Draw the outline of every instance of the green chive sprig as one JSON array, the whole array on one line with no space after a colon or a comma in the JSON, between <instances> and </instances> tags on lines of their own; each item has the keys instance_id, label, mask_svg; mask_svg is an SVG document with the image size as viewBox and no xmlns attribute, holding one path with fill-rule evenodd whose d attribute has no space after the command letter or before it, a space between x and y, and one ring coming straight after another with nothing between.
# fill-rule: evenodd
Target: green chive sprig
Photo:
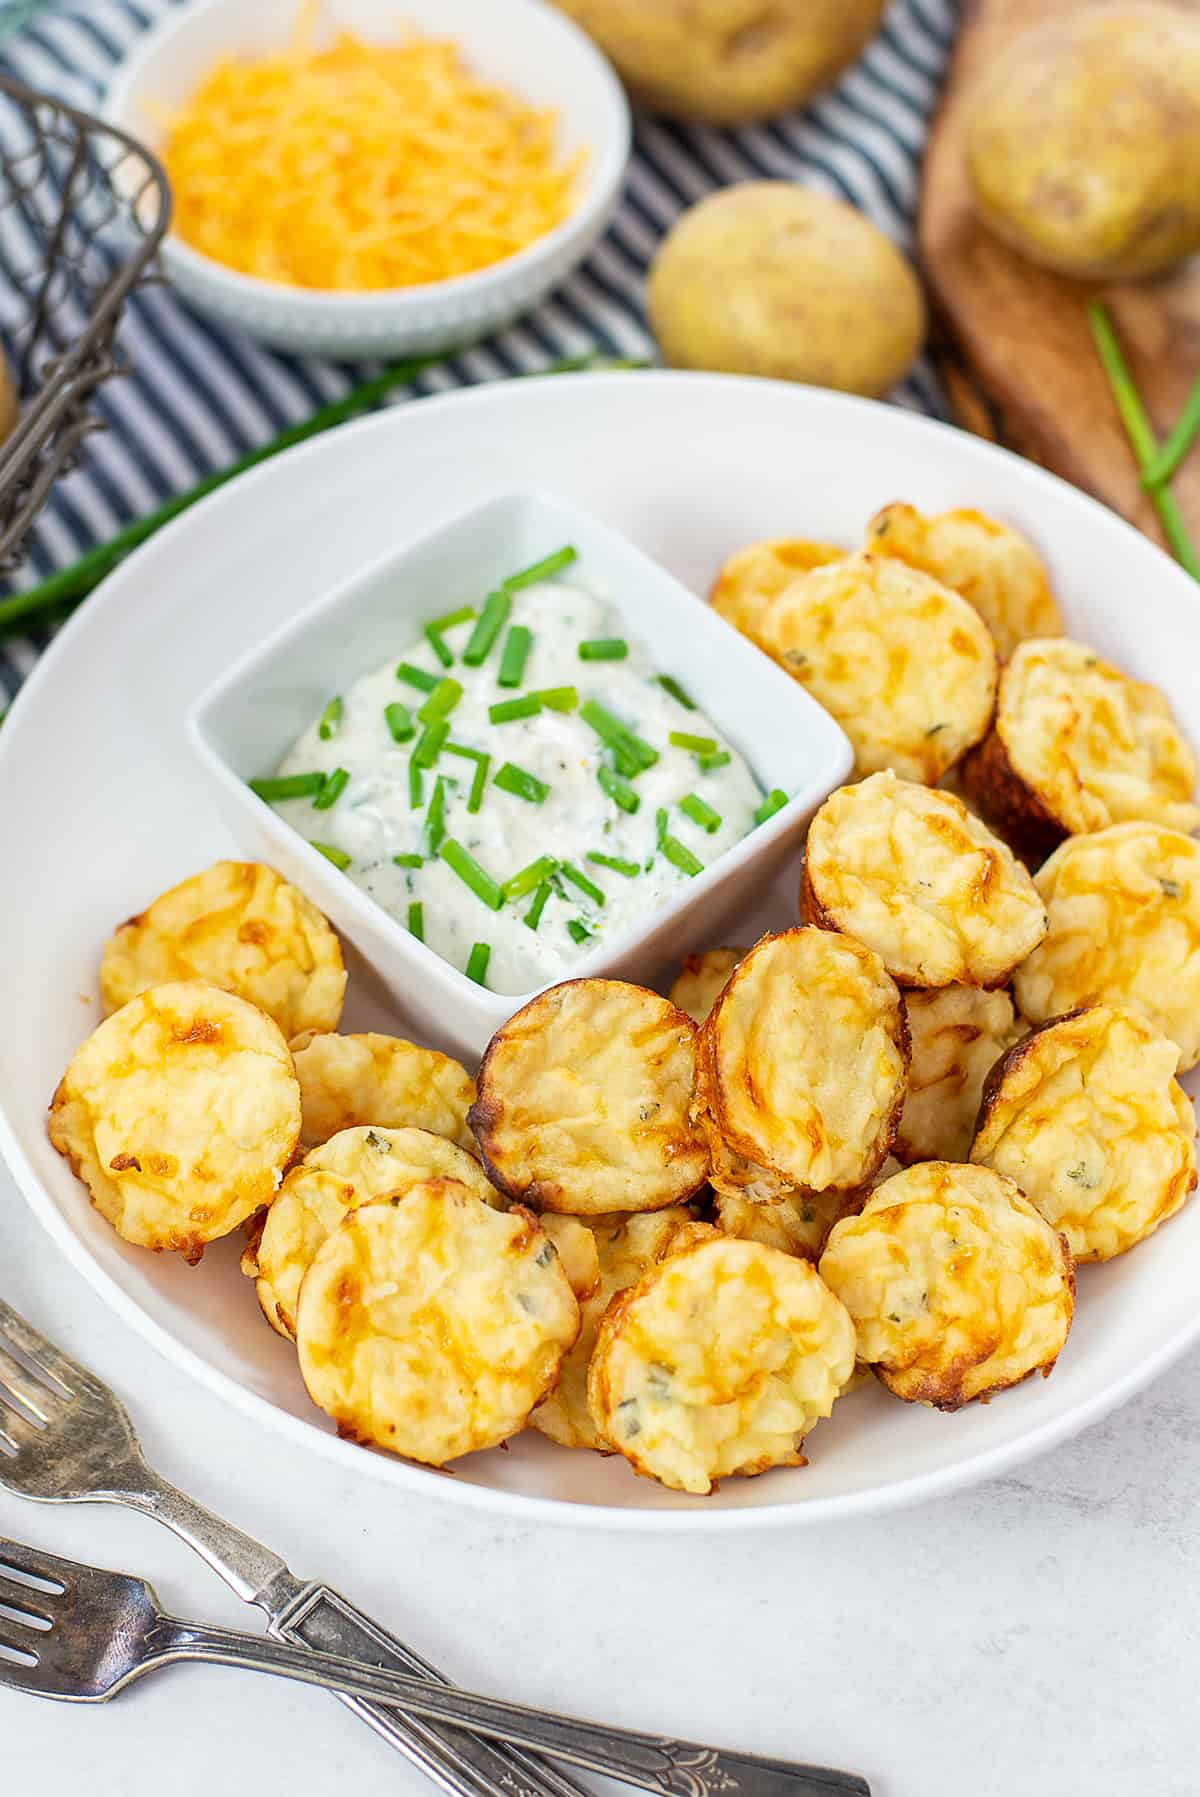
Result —
<instances>
[{"instance_id":1,"label":"green chive sprig","mask_svg":"<svg viewBox=\"0 0 1200 1797\"><path fill-rule=\"evenodd\" d=\"M433 692L439 684L439 676L421 669L406 661L401 661L396 668L396 678L428 694Z\"/></svg>"},{"instance_id":2,"label":"green chive sprig","mask_svg":"<svg viewBox=\"0 0 1200 1797\"><path fill-rule=\"evenodd\" d=\"M673 676L660 674L654 677L657 683L686 710L693 711L697 709L696 705L684 688Z\"/></svg>"},{"instance_id":3,"label":"green chive sprig","mask_svg":"<svg viewBox=\"0 0 1200 1797\"><path fill-rule=\"evenodd\" d=\"M424 928L423 905L421 901L411 901L408 907L407 916L407 928L416 940L425 942Z\"/></svg>"},{"instance_id":4,"label":"green chive sprig","mask_svg":"<svg viewBox=\"0 0 1200 1797\"><path fill-rule=\"evenodd\" d=\"M477 615L476 608L468 604L457 608L430 621L429 628L441 634L461 624L474 619Z\"/></svg>"},{"instance_id":5,"label":"green chive sprig","mask_svg":"<svg viewBox=\"0 0 1200 1797\"><path fill-rule=\"evenodd\" d=\"M567 923L568 930L574 941L579 944L591 939L593 932L580 919L570 918Z\"/></svg>"},{"instance_id":6,"label":"green chive sprig","mask_svg":"<svg viewBox=\"0 0 1200 1797\"><path fill-rule=\"evenodd\" d=\"M632 786L607 765L602 765L597 772L597 780L602 789L625 814L633 815L639 810L641 801L640 796Z\"/></svg>"},{"instance_id":7,"label":"green chive sprig","mask_svg":"<svg viewBox=\"0 0 1200 1797\"><path fill-rule=\"evenodd\" d=\"M638 863L618 857L614 857L598 852L588 852L586 858L589 862L617 873L629 879L638 876L642 870Z\"/></svg>"},{"instance_id":8,"label":"green chive sprig","mask_svg":"<svg viewBox=\"0 0 1200 1797\"><path fill-rule=\"evenodd\" d=\"M513 625L508 631L502 653L496 682L502 687L513 688L520 686L529 654L533 644L533 635L530 629L522 625Z\"/></svg>"},{"instance_id":9,"label":"green chive sprig","mask_svg":"<svg viewBox=\"0 0 1200 1797\"><path fill-rule=\"evenodd\" d=\"M503 589L510 593L551 578L575 561L578 553L574 547L566 546L556 552L504 579L501 584Z\"/></svg>"},{"instance_id":10,"label":"green chive sprig","mask_svg":"<svg viewBox=\"0 0 1200 1797\"><path fill-rule=\"evenodd\" d=\"M697 755L710 755L718 752L719 746L715 739L677 731L671 731L668 737L670 744Z\"/></svg>"},{"instance_id":11,"label":"green chive sprig","mask_svg":"<svg viewBox=\"0 0 1200 1797\"><path fill-rule=\"evenodd\" d=\"M424 635L435 655L444 668L453 667L454 659L453 653L439 630L433 624L429 624L424 627Z\"/></svg>"},{"instance_id":12,"label":"green chive sprig","mask_svg":"<svg viewBox=\"0 0 1200 1797\"><path fill-rule=\"evenodd\" d=\"M664 858L690 877L694 877L704 871L704 865L686 846L670 833L665 833L662 838L660 848Z\"/></svg>"},{"instance_id":13,"label":"green chive sprig","mask_svg":"<svg viewBox=\"0 0 1200 1797\"><path fill-rule=\"evenodd\" d=\"M520 720L537 714L541 709L541 701L537 694L529 693L514 699L492 704L489 708L489 721L496 724Z\"/></svg>"},{"instance_id":14,"label":"green chive sprig","mask_svg":"<svg viewBox=\"0 0 1200 1797\"><path fill-rule=\"evenodd\" d=\"M558 871L562 878L568 881L600 908L605 904L605 893L579 869L569 862L561 861Z\"/></svg>"},{"instance_id":15,"label":"green chive sprig","mask_svg":"<svg viewBox=\"0 0 1200 1797\"><path fill-rule=\"evenodd\" d=\"M466 666L477 667L483 664L508 618L511 607L511 600L505 591L495 591L488 595L461 657Z\"/></svg>"},{"instance_id":16,"label":"green chive sprig","mask_svg":"<svg viewBox=\"0 0 1200 1797\"><path fill-rule=\"evenodd\" d=\"M400 743L408 741L415 735L415 726L409 708L399 701L394 701L384 707L384 716L386 725L393 742Z\"/></svg>"},{"instance_id":17,"label":"green chive sprig","mask_svg":"<svg viewBox=\"0 0 1200 1797\"><path fill-rule=\"evenodd\" d=\"M533 804L542 804L550 791L549 785L527 771L510 762L505 762L494 777L493 784L504 791Z\"/></svg>"},{"instance_id":18,"label":"green chive sprig","mask_svg":"<svg viewBox=\"0 0 1200 1797\"><path fill-rule=\"evenodd\" d=\"M431 855L436 855L446 834L445 813L446 785L444 777L438 775L426 815L426 827Z\"/></svg>"},{"instance_id":19,"label":"green chive sprig","mask_svg":"<svg viewBox=\"0 0 1200 1797\"><path fill-rule=\"evenodd\" d=\"M698 766L702 772L709 772L729 764L732 758L730 752L726 750L719 750L714 753L704 753L697 756Z\"/></svg>"},{"instance_id":20,"label":"green chive sprig","mask_svg":"<svg viewBox=\"0 0 1200 1797\"><path fill-rule=\"evenodd\" d=\"M449 735L449 722L443 718L427 723L412 752L412 761L419 769L428 769L433 767Z\"/></svg>"},{"instance_id":21,"label":"green chive sprig","mask_svg":"<svg viewBox=\"0 0 1200 1797\"><path fill-rule=\"evenodd\" d=\"M558 861L551 856L543 855L504 881L501 888L504 898L510 901L523 897L549 880L558 869Z\"/></svg>"},{"instance_id":22,"label":"green chive sprig","mask_svg":"<svg viewBox=\"0 0 1200 1797\"><path fill-rule=\"evenodd\" d=\"M579 717L589 725L612 752L618 773L630 779L659 761L659 752L641 738L612 713L595 701L589 701L580 708Z\"/></svg>"},{"instance_id":23,"label":"green chive sprig","mask_svg":"<svg viewBox=\"0 0 1200 1797\"><path fill-rule=\"evenodd\" d=\"M417 712L417 717L420 722L427 725L448 717L463 696L463 687L458 681L451 678L444 678L437 683Z\"/></svg>"},{"instance_id":24,"label":"green chive sprig","mask_svg":"<svg viewBox=\"0 0 1200 1797\"><path fill-rule=\"evenodd\" d=\"M574 685L539 690L532 695L538 699L542 707L564 713L571 712L577 708L579 703L578 689Z\"/></svg>"},{"instance_id":25,"label":"green chive sprig","mask_svg":"<svg viewBox=\"0 0 1200 1797\"><path fill-rule=\"evenodd\" d=\"M535 932L538 928L546 905L551 895L552 888L548 880L537 887L533 902L522 920L526 927Z\"/></svg>"},{"instance_id":26,"label":"green chive sprig","mask_svg":"<svg viewBox=\"0 0 1200 1797\"><path fill-rule=\"evenodd\" d=\"M578 644L578 658L584 662L618 661L628 657L628 642L624 639L616 638L585 639Z\"/></svg>"},{"instance_id":27,"label":"green chive sprig","mask_svg":"<svg viewBox=\"0 0 1200 1797\"><path fill-rule=\"evenodd\" d=\"M766 822L789 802L787 793L777 788L771 790L764 798L754 813L753 823L757 826Z\"/></svg>"},{"instance_id":28,"label":"green chive sprig","mask_svg":"<svg viewBox=\"0 0 1200 1797\"><path fill-rule=\"evenodd\" d=\"M486 985L486 976L492 947L486 943L476 942L471 949L465 971L468 978L482 986Z\"/></svg>"},{"instance_id":29,"label":"green chive sprig","mask_svg":"<svg viewBox=\"0 0 1200 1797\"><path fill-rule=\"evenodd\" d=\"M346 871L351 863L351 856L340 848L314 839L310 839L310 845L315 849L340 871Z\"/></svg>"},{"instance_id":30,"label":"green chive sprig","mask_svg":"<svg viewBox=\"0 0 1200 1797\"><path fill-rule=\"evenodd\" d=\"M392 857L393 863L404 868L419 868L423 866L425 858L418 853L411 853L407 852L397 854Z\"/></svg>"},{"instance_id":31,"label":"green chive sprig","mask_svg":"<svg viewBox=\"0 0 1200 1797\"><path fill-rule=\"evenodd\" d=\"M680 802L680 810L709 834L714 834L720 829L723 819L716 811L697 795L689 793Z\"/></svg>"},{"instance_id":32,"label":"green chive sprig","mask_svg":"<svg viewBox=\"0 0 1200 1797\"><path fill-rule=\"evenodd\" d=\"M440 858L481 901L492 910L499 910L505 901L501 887L456 839L448 837L441 842L438 853Z\"/></svg>"},{"instance_id":33,"label":"green chive sprig","mask_svg":"<svg viewBox=\"0 0 1200 1797\"><path fill-rule=\"evenodd\" d=\"M420 808L424 802L422 770L414 755L410 758L408 772L410 809L415 810Z\"/></svg>"},{"instance_id":34,"label":"green chive sprig","mask_svg":"<svg viewBox=\"0 0 1200 1797\"><path fill-rule=\"evenodd\" d=\"M325 741L330 740L336 733L342 721L344 713L344 705L341 696L335 696L325 707L319 722L318 733L320 740Z\"/></svg>"},{"instance_id":35,"label":"green chive sprig","mask_svg":"<svg viewBox=\"0 0 1200 1797\"><path fill-rule=\"evenodd\" d=\"M274 803L296 798L313 798L321 792L328 778L324 772L315 771L310 773L252 779L248 783L250 789L265 802Z\"/></svg>"},{"instance_id":36,"label":"green chive sprig","mask_svg":"<svg viewBox=\"0 0 1200 1797\"><path fill-rule=\"evenodd\" d=\"M330 810L348 785L350 776L345 768L337 767L328 774L320 790L312 799L313 810Z\"/></svg>"},{"instance_id":37,"label":"green chive sprig","mask_svg":"<svg viewBox=\"0 0 1200 1797\"><path fill-rule=\"evenodd\" d=\"M468 813L472 815L479 814L490 767L490 754L447 741L444 746L445 752L470 760L476 764L467 805Z\"/></svg>"}]
</instances>

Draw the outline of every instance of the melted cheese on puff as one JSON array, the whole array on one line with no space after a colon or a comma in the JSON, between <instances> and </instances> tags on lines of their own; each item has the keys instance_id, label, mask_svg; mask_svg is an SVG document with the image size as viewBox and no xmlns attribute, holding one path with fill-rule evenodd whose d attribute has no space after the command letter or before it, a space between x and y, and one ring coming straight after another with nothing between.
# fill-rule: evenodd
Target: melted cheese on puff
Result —
<instances>
[{"instance_id":1,"label":"melted cheese on puff","mask_svg":"<svg viewBox=\"0 0 1200 1797\"><path fill-rule=\"evenodd\" d=\"M1021 1035L1008 991L992 991L956 984L937 989L907 991L904 997L911 1043L908 1091L896 1139L896 1155L906 1163L927 1160L965 1161L968 1157L985 1080L993 1066Z\"/></svg>"}]
</instances>

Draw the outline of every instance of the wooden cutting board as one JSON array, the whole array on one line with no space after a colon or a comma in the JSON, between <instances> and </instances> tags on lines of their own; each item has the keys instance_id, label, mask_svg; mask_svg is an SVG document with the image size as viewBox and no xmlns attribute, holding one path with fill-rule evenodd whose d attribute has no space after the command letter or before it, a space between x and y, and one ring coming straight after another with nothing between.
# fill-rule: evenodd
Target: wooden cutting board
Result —
<instances>
[{"instance_id":1,"label":"wooden cutting board","mask_svg":"<svg viewBox=\"0 0 1200 1797\"><path fill-rule=\"evenodd\" d=\"M974 217L965 173L964 144L972 81L1016 35L1047 16L1046 0L964 0L960 34L927 148L918 229L920 254L935 313L934 355L960 423L1044 465L1096 496L1161 543L1156 514L1138 485L1137 471L1085 320L1086 301L1099 296L1109 307L1160 441L1171 426L1200 367L1200 257L1163 281L1090 288L1037 269L992 237ZM1174 491L1193 539L1200 539L1200 447L1175 476ZM1200 13L1200 0L1170 0L1184 10ZM1088 0L1054 0L1063 11Z\"/></svg>"}]
</instances>

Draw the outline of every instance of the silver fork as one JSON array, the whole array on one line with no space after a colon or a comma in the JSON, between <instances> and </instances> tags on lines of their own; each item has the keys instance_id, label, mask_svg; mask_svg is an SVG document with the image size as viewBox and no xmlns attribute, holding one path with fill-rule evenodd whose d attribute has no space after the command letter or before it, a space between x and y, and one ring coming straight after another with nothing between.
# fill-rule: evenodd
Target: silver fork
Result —
<instances>
[{"instance_id":1,"label":"silver fork","mask_svg":"<svg viewBox=\"0 0 1200 1797\"><path fill-rule=\"evenodd\" d=\"M271 1636L327 1654L341 1655L447 1686L442 1674L327 1585L299 1580L279 1556L176 1489L147 1464L125 1406L101 1380L67 1356L0 1298L0 1487L22 1496L48 1502L111 1502L135 1509L165 1524L194 1549L239 1597L265 1611ZM340 1699L453 1797L586 1797L582 1786L522 1748L500 1744L345 1692ZM851 1776L827 1772L815 1790L861 1795L867 1787ZM683 1797L704 1797L689 1785Z\"/></svg>"},{"instance_id":2,"label":"silver fork","mask_svg":"<svg viewBox=\"0 0 1200 1797\"><path fill-rule=\"evenodd\" d=\"M826 1797L831 1790L871 1797L865 1783L815 1768L597 1725L503 1702L229 1629L178 1620L160 1612L153 1590L142 1580L52 1556L0 1537L0 1684L63 1701L104 1702L143 1675L178 1660L202 1661L280 1675L329 1689L403 1704L413 1713L453 1721L481 1734L519 1743L666 1797L713 1797L722 1792L747 1797Z\"/></svg>"}]
</instances>

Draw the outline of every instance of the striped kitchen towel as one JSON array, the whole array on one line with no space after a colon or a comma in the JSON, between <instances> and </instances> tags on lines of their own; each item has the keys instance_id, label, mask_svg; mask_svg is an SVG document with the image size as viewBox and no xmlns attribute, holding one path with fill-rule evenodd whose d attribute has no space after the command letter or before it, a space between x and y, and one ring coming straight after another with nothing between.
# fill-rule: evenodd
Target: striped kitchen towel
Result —
<instances>
[{"instance_id":1,"label":"striped kitchen towel","mask_svg":"<svg viewBox=\"0 0 1200 1797\"><path fill-rule=\"evenodd\" d=\"M804 109L767 124L726 131L641 119L622 203L610 229L583 266L536 311L483 345L430 369L395 401L531 371L590 349L634 357L654 354L641 303L645 272L659 240L682 210L719 185L761 177L797 179L854 203L903 246L911 249L923 138L956 28L960 0L892 0L878 35L834 89ZM26 585L65 564L137 516L337 397L371 370L275 354L189 310L165 287L149 287L131 298L121 336L131 373L107 383L95 403L110 428L90 440L84 463L58 485L37 526L27 567L13 584ZM87 111L95 110L114 67L139 33L161 16L175 0L23 0L20 26L0 45L0 68ZM0 644L0 708L7 702L49 639L44 630ZM936 383L927 365L919 365L894 396L899 403L936 414L944 411Z\"/></svg>"}]
</instances>

